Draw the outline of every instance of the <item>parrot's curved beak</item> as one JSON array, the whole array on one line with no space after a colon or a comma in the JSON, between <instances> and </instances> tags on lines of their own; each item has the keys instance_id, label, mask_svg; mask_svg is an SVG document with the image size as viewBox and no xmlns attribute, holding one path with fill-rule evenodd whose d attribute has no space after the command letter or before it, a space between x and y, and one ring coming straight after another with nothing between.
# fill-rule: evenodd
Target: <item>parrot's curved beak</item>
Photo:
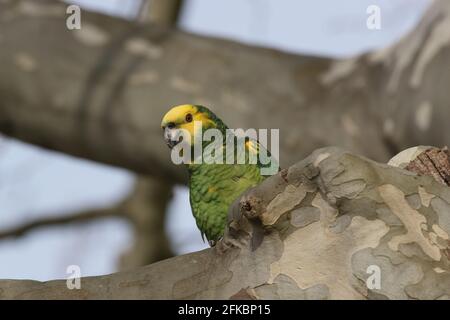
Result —
<instances>
[{"instance_id":1,"label":"parrot's curved beak","mask_svg":"<svg viewBox=\"0 0 450 320\"><path fill-rule=\"evenodd\" d=\"M174 128L164 127L164 138L168 147L171 149L181 141L177 136L175 133L176 130L172 129Z\"/></svg>"}]
</instances>

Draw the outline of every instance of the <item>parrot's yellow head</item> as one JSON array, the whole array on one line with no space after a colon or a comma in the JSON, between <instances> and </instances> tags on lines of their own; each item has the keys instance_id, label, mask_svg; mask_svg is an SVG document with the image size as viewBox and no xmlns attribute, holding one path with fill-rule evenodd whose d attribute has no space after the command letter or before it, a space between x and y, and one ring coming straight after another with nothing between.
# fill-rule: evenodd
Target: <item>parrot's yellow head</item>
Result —
<instances>
[{"instance_id":1,"label":"parrot's yellow head","mask_svg":"<svg viewBox=\"0 0 450 320\"><path fill-rule=\"evenodd\" d=\"M203 130L210 128L217 128L222 130L226 128L222 121L208 109L202 106L186 104L173 107L166 113L161 122L161 126L164 131L164 137L168 146L171 148L180 142L177 132L179 129L183 129L189 132L191 139L190 144L192 144L200 128Z\"/></svg>"}]
</instances>

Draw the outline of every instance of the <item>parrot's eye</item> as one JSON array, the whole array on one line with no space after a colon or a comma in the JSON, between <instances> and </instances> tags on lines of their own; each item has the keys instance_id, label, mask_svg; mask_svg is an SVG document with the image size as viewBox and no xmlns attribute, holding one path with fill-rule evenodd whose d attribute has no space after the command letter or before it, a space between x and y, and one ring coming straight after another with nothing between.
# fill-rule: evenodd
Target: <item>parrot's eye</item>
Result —
<instances>
[{"instance_id":1,"label":"parrot's eye","mask_svg":"<svg viewBox=\"0 0 450 320\"><path fill-rule=\"evenodd\" d=\"M186 122L192 122L193 119L192 114L188 113L185 118Z\"/></svg>"}]
</instances>

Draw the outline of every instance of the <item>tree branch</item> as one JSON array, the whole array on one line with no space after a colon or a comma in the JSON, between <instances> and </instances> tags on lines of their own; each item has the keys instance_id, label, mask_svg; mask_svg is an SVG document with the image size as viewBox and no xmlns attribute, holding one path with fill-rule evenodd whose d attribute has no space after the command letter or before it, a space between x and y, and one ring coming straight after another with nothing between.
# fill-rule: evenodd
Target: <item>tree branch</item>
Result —
<instances>
[{"instance_id":1,"label":"tree branch","mask_svg":"<svg viewBox=\"0 0 450 320\"><path fill-rule=\"evenodd\" d=\"M230 207L229 224L224 239L213 248L169 259L135 270L103 276L82 278L80 290L67 290L66 281L38 282L34 281L0 280L0 298L6 299L211 299L247 298L256 299L438 299L450 297L450 249L449 234L450 188L436 181L430 176L418 176L414 173L376 162L337 148L325 148L314 151L309 157L272 177L247 192ZM380 286L367 286L366 282L372 274L366 270L379 267Z\"/></svg>"},{"instance_id":2,"label":"tree branch","mask_svg":"<svg viewBox=\"0 0 450 320\"><path fill-rule=\"evenodd\" d=\"M172 165L159 128L160 119L171 105L189 102L208 105L232 127L280 128L280 158L282 166L287 166L322 145L339 145L374 159L385 161L395 152L407 146L425 143L439 145L450 144L450 128L445 121L450 117L448 90L445 84L450 82L450 74L442 71L450 62L450 48L444 40L450 38L450 29L445 27L449 19L450 3L444 0L436 1L415 31L390 48L343 61L294 55L149 25L141 26L115 18L83 11L82 30L69 31L65 29L65 4L49 1L20 0L0 3L0 30L2 49L0 53L0 131L28 142L66 153L124 167L177 182L186 182L185 171ZM46 8L39 15L33 14L30 6Z\"/></svg>"},{"instance_id":3,"label":"tree branch","mask_svg":"<svg viewBox=\"0 0 450 320\"><path fill-rule=\"evenodd\" d=\"M122 208L118 207L113 207L115 208L98 209L75 213L75 214L42 218L41 218L7 230L0 230L0 240L4 240L4 239L21 237L27 233L38 229L76 223L85 223L94 221L94 220L112 217L123 217L123 213Z\"/></svg>"}]
</instances>

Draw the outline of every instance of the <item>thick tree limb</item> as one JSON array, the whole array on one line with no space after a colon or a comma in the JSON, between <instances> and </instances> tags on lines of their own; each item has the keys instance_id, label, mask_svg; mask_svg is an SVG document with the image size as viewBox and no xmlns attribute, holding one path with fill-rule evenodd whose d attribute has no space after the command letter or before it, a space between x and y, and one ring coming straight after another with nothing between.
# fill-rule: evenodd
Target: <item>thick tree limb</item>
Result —
<instances>
[{"instance_id":1,"label":"thick tree limb","mask_svg":"<svg viewBox=\"0 0 450 320\"><path fill-rule=\"evenodd\" d=\"M445 71L450 62L450 27L450 3L444 0L436 1L416 30L396 45L388 49L340 62L327 59L299 56L185 33L181 31L148 26L139 26L117 19L83 11L81 31L65 30L65 5L54 1L17 0L0 3L0 130L8 135L48 148L177 181L185 181L184 170L172 166L159 129L160 119L170 105L191 102L209 105L232 127L280 128L281 165L285 166L322 145L339 145L374 159L387 160L391 154L410 145L425 144L450 145L450 128L445 122L450 116L448 88L450 74Z\"/></svg>"},{"instance_id":2,"label":"thick tree limb","mask_svg":"<svg viewBox=\"0 0 450 320\"><path fill-rule=\"evenodd\" d=\"M40 282L7 280L0 281L0 298L65 299L123 298L158 299L188 298L203 299L209 298L300 299L448 299L450 295L450 218L450 188L436 181L430 176L418 176L414 173L376 162L336 148L326 148L315 151L311 156L274 176L244 194L230 209L230 222L225 237L216 247L198 252L165 260L133 271L81 279L81 290L67 290L65 281ZM365 285L370 274L367 269L379 267L381 283L379 288Z\"/></svg>"}]
</instances>

